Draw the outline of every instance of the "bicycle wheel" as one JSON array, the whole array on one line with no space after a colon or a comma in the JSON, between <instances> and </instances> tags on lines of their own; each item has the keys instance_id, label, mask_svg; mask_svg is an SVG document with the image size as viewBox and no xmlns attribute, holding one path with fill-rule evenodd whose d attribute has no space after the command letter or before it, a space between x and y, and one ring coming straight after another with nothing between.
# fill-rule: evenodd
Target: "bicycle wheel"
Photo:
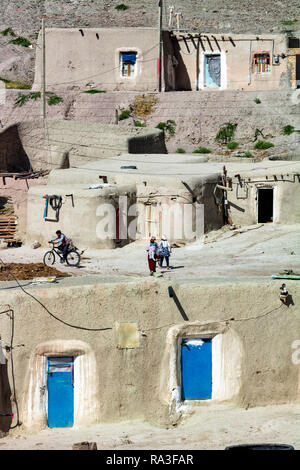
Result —
<instances>
[{"instance_id":1,"label":"bicycle wheel","mask_svg":"<svg viewBox=\"0 0 300 470\"><path fill-rule=\"evenodd\" d=\"M81 258L80 259L80 255L76 250L72 250L70 251L69 251L66 257L66 261L69 266L75 267L79 265Z\"/></svg>"},{"instance_id":2,"label":"bicycle wheel","mask_svg":"<svg viewBox=\"0 0 300 470\"><path fill-rule=\"evenodd\" d=\"M55 262L55 256L53 252L54 251L49 251L45 253L43 260L44 265L48 266L52 266Z\"/></svg>"}]
</instances>

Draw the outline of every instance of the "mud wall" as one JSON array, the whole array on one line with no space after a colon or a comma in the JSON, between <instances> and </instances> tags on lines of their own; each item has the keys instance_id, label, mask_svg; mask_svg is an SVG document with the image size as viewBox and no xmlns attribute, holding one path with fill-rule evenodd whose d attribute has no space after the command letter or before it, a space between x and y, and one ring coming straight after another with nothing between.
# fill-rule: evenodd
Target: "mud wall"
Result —
<instances>
[{"instance_id":1,"label":"mud wall","mask_svg":"<svg viewBox=\"0 0 300 470\"><path fill-rule=\"evenodd\" d=\"M231 382L231 389L226 395L221 387L211 401L203 402L201 406L228 400L237 406L248 407L300 402L300 370L293 358L295 343L298 339L300 290L297 284L286 282L291 296L289 306L283 305L279 298L279 287L283 282L272 280L204 283L180 281L172 285L181 309L168 294L169 282L154 280L136 280L115 282L96 276L88 281L81 278L64 280L64 286L38 287L28 288L50 311L67 323L85 328L98 328L103 330L95 331L73 328L54 319L35 301L20 291L5 291L2 302L9 302L15 312L15 329L14 344L25 344L13 350L14 358L16 387L21 421L30 426L46 426L46 409L42 412L39 404L43 401L43 386L46 380L39 362L48 355L71 354L78 357L89 353L91 372L86 379L79 380L81 399L85 400L87 422L113 422L138 418L143 418L156 424L167 425L178 422L184 411L176 396L176 384L174 380L174 342L172 338L185 336L220 335L222 347L218 352L226 361L228 377ZM120 339L115 322L122 326L122 322L135 322L137 327L137 341L126 346ZM9 343L10 327L8 320L2 315L0 319L0 328L3 340ZM81 359L76 373L83 364ZM93 390L92 395L87 395L88 390ZM83 384L88 379L89 386ZM89 413L93 408L97 413Z\"/></svg>"}]
</instances>

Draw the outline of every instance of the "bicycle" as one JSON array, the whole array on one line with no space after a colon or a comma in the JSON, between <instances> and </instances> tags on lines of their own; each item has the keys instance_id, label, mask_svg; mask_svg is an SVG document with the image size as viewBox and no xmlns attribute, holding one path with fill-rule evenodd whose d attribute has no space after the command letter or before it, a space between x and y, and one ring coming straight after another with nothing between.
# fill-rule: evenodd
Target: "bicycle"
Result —
<instances>
[{"instance_id":1,"label":"bicycle","mask_svg":"<svg viewBox=\"0 0 300 470\"><path fill-rule=\"evenodd\" d=\"M52 246L52 249L46 252L43 258L43 261L44 265L49 266L53 266L56 260L55 253L61 259L59 260L63 260L63 254L56 248L54 243L52 242L50 243L54 246ZM79 253L77 248L71 245L71 246L66 256L66 261L69 266L73 267L77 267L80 263L81 257Z\"/></svg>"}]
</instances>

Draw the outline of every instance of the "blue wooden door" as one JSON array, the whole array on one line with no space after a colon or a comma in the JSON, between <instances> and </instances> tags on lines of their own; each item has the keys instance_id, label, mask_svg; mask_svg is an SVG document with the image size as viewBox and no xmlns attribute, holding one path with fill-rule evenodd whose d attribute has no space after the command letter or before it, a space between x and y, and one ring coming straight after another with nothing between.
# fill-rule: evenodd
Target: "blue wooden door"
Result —
<instances>
[{"instance_id":1,"label":"blue wooden door","mask_svg":"<svg viewBox=\"0 0 300 470\"><path fill-rule=\"evenodd\" d=\"M183 339L181 346L181 373L182 395L182 400L201 400L210 399L212 394L212 342L211 338L190 338L188 339Z\"/></svg>"},{"instance_id":2,"label":"blue wooden door","mask_svg":"<svg viewBox=\"0 0 300 470\"><path fill-rule=\"evenodd\" d=\"M205 81L205 85L208 86L216 86L220 87L221 85L221 56L218 54L214 54L210 55L205 55L205 64L204 62L205 71L204 69L205 75L204 79Z\"/></svg>"},{"instance_id":3,"label":"blue wooden door","mask_svg":"<svg viewBox=\"0 0 300 470\"><path fill-rule=\"evenodd\" d=\"M47 379L48 395L48 427L69 427L73 426L74 418L74 391L73 368L74 361L73 357L48 357L48 375Z\"/></svg>"}]
</instances>

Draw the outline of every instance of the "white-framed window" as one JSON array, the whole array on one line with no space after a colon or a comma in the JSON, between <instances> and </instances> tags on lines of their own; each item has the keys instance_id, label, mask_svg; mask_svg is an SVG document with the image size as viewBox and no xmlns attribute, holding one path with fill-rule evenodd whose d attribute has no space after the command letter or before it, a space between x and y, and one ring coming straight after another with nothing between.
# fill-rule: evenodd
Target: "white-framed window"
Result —
<instances>
[{"instance_id":1,"label":"white-framed window","mask_svg":"<svg viewBox=\"0 0 300 470\"><path fill-rule=\"evenodd\" d=\"M266 52L262 52L264 53L255 53L253 56L253 70L255 74L262 74L271 72L271 58L270 53Z\"/></svg>"},{"instance_id":2,"label":"white-framed window","mask_svg":"<svg viewBox=\"0 0 300 470\"><path fill-rule=\"evenodd\" d=\"M136 68L137 52L135 51L123 51L125 52L120 52L120 72L122 77L131 77L135 75Z\"/></svg>"}]
</instances>

